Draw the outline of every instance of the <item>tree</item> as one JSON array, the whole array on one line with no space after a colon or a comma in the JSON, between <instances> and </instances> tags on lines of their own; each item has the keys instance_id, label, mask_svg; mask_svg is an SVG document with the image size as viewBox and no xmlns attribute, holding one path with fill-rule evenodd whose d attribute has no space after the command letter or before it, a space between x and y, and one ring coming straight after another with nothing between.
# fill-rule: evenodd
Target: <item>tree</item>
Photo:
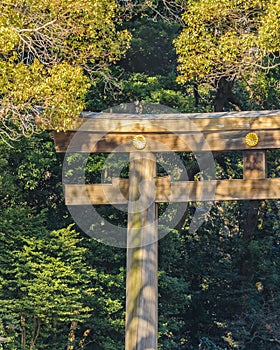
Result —
<instances>
[{"instance_id":1,"label":"tree","mask_svg":"<svg viewBox=\"0 0 280 350\"><path fill-rule=\"evenodd\" d=\"M2 211L1 233L1 246L3 250L0 261L1 277L1 287L0 291L1 299L1 319L9 336L17 347L35 349L39 343L41 349L48 347L51 343L48 339L54 331L52 343L57 349L61 349L62 343L67 344L68 332L70 334L69 323L81 321L90 316L90 308L85 304L86 296L90 290L89 285L91 272L89 267L83 261L84 248L79 247L80 238L71 228L54 231L48 234L44 226L44 214L34 215L28 207L23 208L15 207Z\"/></svg>"},{"instance_id":2,"label":"tree","mask_svg":"<svg viewBox=\"0 0 280 350\"><path fill-rule=\"evenodd\" d=\"M8 339L4 349L11 350L18 350L24 342L28 348L39 349L51 348L72 350L85 349L93 345L102 349L110 349L121 348L124 335L125 257L124 251L105 246L69 226L71 219L65 207L60 180L61 174L61 157L56 154L52 140L46 132L14 143L9 147L0 139L0 212L1 216L0 229L0 334ZM91 163L91 172L95 172L95 164Z\"/></svg>"},{"instance_id":3,"label":"tree","mask_svg":"<svg viewBox=\"0 0 280 350\"><path fill-rule=\"evenodd\" d=\"M279 17L280 13L280 1L266 0L233 1L227 0L216 2L208 0L195 1L191 0L188 4L188 8L183 17L185 26L178 38L174 41L177 52L179 65L179 74L178 81L184 83L189 80L207 83L218 89L214 103L215 110L219 111L223 109L227 100L238 106L238 102L232 92L234 81L238 79L246 79L261 70L267 72L280 65L279 55L280 37Z\"/></svg>"},{"instance_id":4,"label":"tree","mask_svg":"<svg viewBox=\"0 0 280 350\"><path fill-rule=\"evenodd\" d=\"M84 109L84 97L90 85L90 77L94 82L94 78L97 74L105 76L108 66L118 60L124 53L129 45L130 35L127 30L119 29L122 21L119 8L115 1L95 0L85 2L81 0L62 1L46 0L39 2L32 0L25 1L21 0L12 1L8 0L0 3L0 93L1 99L0 122L0 135L13 139L21 135L31 134L34 130L34 118L40 115L40 122L44 127L59 129L65 129L71 122Z\"/></svg>"}]
</instances>

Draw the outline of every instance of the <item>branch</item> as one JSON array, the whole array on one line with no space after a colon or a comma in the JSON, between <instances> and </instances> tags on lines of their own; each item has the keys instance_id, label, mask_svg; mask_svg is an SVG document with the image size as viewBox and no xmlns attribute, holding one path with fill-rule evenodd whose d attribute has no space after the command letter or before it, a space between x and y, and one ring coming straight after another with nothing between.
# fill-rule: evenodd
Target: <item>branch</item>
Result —
<instances>
[{"instance_id":1,"label":"branch","mask_svg":"<svg viewBox=\"0 0 280 350\"><path fill-rule=\"evenodd\" d=\"M42 25L36 28L30 29L32 28L28 29L19 29L15 27L12 27L12 29L19 33L26 32L39 32L40 30L45 28L51 25L52 24L53 24L58 20L56 19L53 20Z\"/></svg>"},{"instance_id":2,"label":"branch","mask_svg":"<svg viewBox=\"0 0 280 350\"><path fill-rule=\"evenodd\" d=\"M271 70L272 69L274 69L280 66L280 62L273 65L269 66L264 66L256 63L255 65L254 63L255 66L263 70L266 70L267 72Z\"/></svg>"}]
</instances>

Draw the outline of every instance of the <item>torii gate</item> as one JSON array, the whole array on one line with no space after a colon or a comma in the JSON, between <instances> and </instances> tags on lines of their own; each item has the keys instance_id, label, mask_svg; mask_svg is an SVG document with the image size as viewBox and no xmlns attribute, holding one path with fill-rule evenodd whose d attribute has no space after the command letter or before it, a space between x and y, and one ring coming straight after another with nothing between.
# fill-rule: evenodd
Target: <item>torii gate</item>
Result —
<instances>
[{"instance_id":1,"label":"torii gate","mask_svg":"<svg viewBox=\"0 0 280 350\"><path fill-rule=\"evenodd\" d=\"M82 141L79 148L71 149L71 140L80 124L65 133L53 133L57 152L76 152L97 153L128 152L130 156L130 168L129 179L114 179L112 184L92 184L88 185L70 184L65 186L65 198L67 206L89 204L121 204L128 203L127 254L126 311L126 331L125 350L156 350L158 325L157 302L158 298L157 285L158 275L157 254L157 203L170 202L242 200L276 199L280 197L280 178L267 178L266 163L266 150L280 148L280 111L249 111L245 112L186 114L150 114L141 115L101 113L100 114L88 113L86 119L81 119L82 124L86 120L87 127L82 130ZM158 152L202 152L210 150L215 151L243 150L243 179L188 181L173 181L168 177L158 178L156 172L156 160L154 154ZM208 195L206 191L209 186L215 186L215 195ZM145 180L145 188L140 191L139 184Z\"/></svg>"}]
</instances>

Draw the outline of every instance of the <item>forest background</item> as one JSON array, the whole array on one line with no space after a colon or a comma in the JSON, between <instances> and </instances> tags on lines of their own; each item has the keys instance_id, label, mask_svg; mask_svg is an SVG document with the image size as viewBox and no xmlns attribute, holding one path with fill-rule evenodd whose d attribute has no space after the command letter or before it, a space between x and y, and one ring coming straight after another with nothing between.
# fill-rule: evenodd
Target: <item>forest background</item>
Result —
<instances>
[{"instance_id":1,"label":"forest background","mask_svg":"<svg viewBox=\"0 0 280 350\"><path fill-rule=\"evenodd\" d=\"M61 178L63 155L56 154L52 138L47 130L65 130L82 110L99 111L125 103L143 102L163 105L179 112L202 112L280 109L280 25L280 0L226 0L215 2L208 0L151 0L147 1L75 0L44 0L39 3L33 0L5 0L0 3L0 153L0 336L6 338L7 343L1 345L6 350L30 349L86 350L124 350L125 290L125 250L104 245L84 234L73 222L64 202ZM216 202L198 231L190 234L189 227L197 203L190 203L182 221L159 242L159 349L169 350L186 349L228 350L235 349L280 350L280 201L267 201ZM237 152L214 154L217 178L242 178L242 156ZM87 164L87 175L91 182L99 182L106 158L104 154L91 156ZM280 177L279 151L268 151L268 177ZM191 179L199 178L199 170L194 155L180 154ZM116 225L125 225L126 218L111 208L103 207L98 211ZM106 172L109 180L121 163L117 159ZM37 129L34 120L40 116L41 128Z\"/></svg>"}]
</instances>

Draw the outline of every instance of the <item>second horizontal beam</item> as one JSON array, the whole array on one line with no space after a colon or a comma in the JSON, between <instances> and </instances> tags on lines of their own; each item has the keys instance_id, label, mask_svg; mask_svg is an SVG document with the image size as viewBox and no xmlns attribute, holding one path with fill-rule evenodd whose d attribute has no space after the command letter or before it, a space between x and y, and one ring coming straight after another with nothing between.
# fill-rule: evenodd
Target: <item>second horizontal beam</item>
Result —
<instances>
[{"instance_id":1,"label":"second horizontal beam","mask_svg":"<svg viewBox=\"0 0 280 350\"><path fill-rule=\"evenodd\" d=\"M280 198L280 178L256 179L248 179L197 181L186 181L170 182L169 177L155 178L155 195L154 202L160 203L175 202L204 201L237 200L249 200L272 199L276 199ZM128 204L128 194L129 184L127 179L115 179L112 184L65 185L65 197L67 205L95 205L118 204Z\"/></svg>"}]
</instances>

